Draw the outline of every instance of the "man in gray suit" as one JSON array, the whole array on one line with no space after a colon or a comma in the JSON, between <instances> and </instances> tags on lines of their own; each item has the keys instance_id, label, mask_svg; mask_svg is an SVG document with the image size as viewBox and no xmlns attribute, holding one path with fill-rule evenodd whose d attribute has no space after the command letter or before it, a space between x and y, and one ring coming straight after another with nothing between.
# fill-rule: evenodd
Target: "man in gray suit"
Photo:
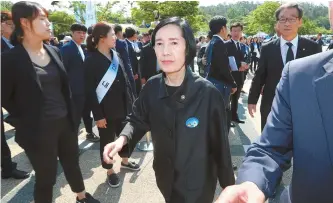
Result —
<instances>
[{"instance_id":1,"label":"man in gray suit","mask_svg":"<svg viewBox=\"0 0 333 203\"><path fill-rule=\"evenodd\" d=\"M293 157L293 175L291 185L283 191L280 200L281 203L333 203L333 107L333 50L300 59L292 61L286 65L283 71L282 77L277 87L276 92L271 111L268 117L266 125L258 141L252 144L247 153L238 174L237 185L226 188L217 203L264 203L265 199L272 196L284 173L291 165L291 160Z\"/></svg>"}]
</instances>

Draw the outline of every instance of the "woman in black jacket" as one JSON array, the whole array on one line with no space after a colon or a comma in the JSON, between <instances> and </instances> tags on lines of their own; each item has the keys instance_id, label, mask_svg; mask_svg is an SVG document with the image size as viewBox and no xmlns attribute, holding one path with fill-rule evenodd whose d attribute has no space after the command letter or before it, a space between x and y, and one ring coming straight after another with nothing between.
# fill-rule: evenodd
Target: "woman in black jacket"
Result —
<instances>
[{"instance_id":1,"label":"woman in black jacket","mask_svg":"<svg viewBox=\"0 0 333 203\"><path fill-rule=\"evenodd\" d=\"M254 37L252 40L250 47L251 53L251 61L250 70L254 73L256 70L257 64L259 60L260 56L260 51L261 47L257 37Z\"/></svg>"},{"instance_id":2,"label":"woman in black jacket","mask_svg":"<svg viewBox=\"0 0 333 203\"><path fill-rule=\"evenodd\" d=\"M113 165L105 163L102 157L104 146L115 139L115 135L119 134L123 127L122 124L127 114L131 112L131 108L134 101L134 97L129 80L120 57L117 52L111 49L115 48L116 38L113 28L108 24L104 22L100 22L95 25L93 29L92 34L88 36L87 43L87 47L91 54L85 61L84 65L86 72L86 85L87 99L92 107L92 111L99 131L100 141L100 148L102 164L103 168L108 169L107 174L108 184L112 187L118 187L120 184L120 179L113 169ZM129 150L125 148L124 153L120 154L123 157L121 167L133 170L140 170L139 166L137 164L128 161Z\"/></svg>"},{"instance_id":3,"label":"woman in black jacket","mask_svg":"<svg viewBox=\"0 0 333 203\"><path fill-rule=\"evenodd\" d=\"M133 113L128 116L127 123L117 140L105 146L104 151L104 160L108 163L113 163L112 157L127 143L132 147L142 138L147 131L151 131L154 148L154 160L153 165L157 184L167 203L204 203L213 202L217 181L224 188L235 183L228 140L225 104L221 93L207 80L192 72L190 66L196 53L196 47L192 29L186 21L177 17L162 20L156 27L153 34L151 43L155 50L158 62L163 72L149 79L143 88L133 107Z\"/></svg>"},{"instance_id":4,"label":"woman in black jacket","mask_svg":"<svg viewBox=\"0 0 333 203\"><path fill-rule=\"evenodd\" d=\"M43 44L43 40L49 39L51 34L50 25L47 16L47 11L38 3L22 1L14 4L12 8L12 15L15 28L12 38L12 42L15 47L1 56L1 66L2 70L1 74L2 92L1 98L2 106L12 115L14 124L16 128L16 142L25 150L26 154L30 161L35 172L35 183L34 198L36 203L52 203L52 197L53 187L56 181L58 157L63 169L67 180L73 192L77 193L77 198L76 202L98 203L90 194L86 193L79 165L78 148L78 140L73 123L72 115L71 95L66 73L58 49L48 45Z\"/></svg>"}]
</instances>

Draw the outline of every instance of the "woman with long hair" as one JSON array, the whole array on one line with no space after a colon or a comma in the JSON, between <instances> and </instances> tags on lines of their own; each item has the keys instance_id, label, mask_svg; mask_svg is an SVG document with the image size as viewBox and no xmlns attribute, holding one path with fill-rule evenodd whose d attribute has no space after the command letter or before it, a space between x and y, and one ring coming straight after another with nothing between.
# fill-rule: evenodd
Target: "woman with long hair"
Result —
<instances>
[{"instance_id":1,"label":"woman with long hair","mask_svg":"<svg viewBox=\"0 0 333 203\"><path fill-rule=\"evenodd\" d=\"M112 187L118 187L120 184L120 179L113 169L113 165L103 162L103 152L105 145L114 140L116 135L119 135L123 127L123 122L127 114L129 114L132 110L131 108L135 98L122 61L117 52L113 50L115 48L116 40L116 36L112 26L109 23L101 22L95 25L92 31L92 34L87 37L87 47L90 53L84 64L86 75L86 89L88 102L92 107L92 111L99 131L100 141L100 150L102 165L103 168L107 170L107 182ZM140 169L138 165L133 162L128 162L128 149L121 154L122 158L121 167L135 171Z\"/></svg>"},{"instance_id":2,"label":"woman with long hair","mask_svg":"<svg viewBox=\"0 0 333 203\"><path fill-rule=\"evenodd\" d=\"M88 193L86 193L79 164L78 145L78 139L74 130L72 99L65 69L62 62L59 50L57 48L44 44L43 41L49 39L51 34L50 25L47 12L40 4L32 2L22 1L13 5L12 10L13 21L15 25L15 29L12 36L12 42L15 47L1 55L1 66L2 70L1 74L2 92L1 99L2 105L12 116L15 123L16 131L15 140L25 151L35 172L35 186L34 195L35 203L52 203L52 197L53 187L56 181L58 158L63 168L67 180L73 192L77 193L76 203L99 203Z\"/></svg>"},{"instance_id":3,"label":"woman with long hair","mask_svg":"<svg viewBox=\"0 0 333 203\"><path fill-rule=\"evenodd\" d=\"M134 147L147 131L151 131L154 148L154 160L153 165L157 184L167 203L182 203L186 202L207 203L213 201L217 181L224 188L235 183L228 140L227 126L225 105L221 93L215 88L213 84L192 72L190 66L196 54L196 45L192 30L186 21L177 17L173 17L161 21L156 27L153 34L151 43L155 50L159 66L163 72L151 78L145 85L133 106L133 113L128 116L127 123L117 140L105 146L103 155L106 163L114 163L113 157L121 150L126 143Z\"/></svg>"}]
</instances>

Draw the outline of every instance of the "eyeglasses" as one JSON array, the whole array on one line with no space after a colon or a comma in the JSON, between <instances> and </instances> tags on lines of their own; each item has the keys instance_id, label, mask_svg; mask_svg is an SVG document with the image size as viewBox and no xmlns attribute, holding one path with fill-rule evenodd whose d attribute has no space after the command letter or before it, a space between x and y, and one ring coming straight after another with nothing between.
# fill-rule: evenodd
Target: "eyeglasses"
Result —
<instances>
[{"instance_id":1,"label":"eyeglasses","mask_svg":"<svg viewBox=\"0 0 333 203\"><path fill-rule=\"evenodd\" d=\"M9 26L12 27L16 26L14 24L14 23L7 21L5 21L1 23L4 23Z\"/></svg>"},{"instance_id":2,"label":"eyeglasses","mask_svg":"<svg viewBox=\"0 0 333 203\"><path fill-rule=\"evenodd\" d=\"M297 17L295 18L280 18L278 21L278 22L283 24L287 22L288 21L290 23L295 23L297 19L300 19Z\"/></svg>"}]
</instances>

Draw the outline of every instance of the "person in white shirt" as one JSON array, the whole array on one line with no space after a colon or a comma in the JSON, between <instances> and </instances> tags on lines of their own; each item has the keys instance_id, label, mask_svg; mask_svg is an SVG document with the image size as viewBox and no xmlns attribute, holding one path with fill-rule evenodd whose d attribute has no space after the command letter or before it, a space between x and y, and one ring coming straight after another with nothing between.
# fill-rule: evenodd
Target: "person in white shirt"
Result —
<instances>
[{"instance_id":1,"label":"person in white shirt","mask_svg":"<svg viewBox=\"0 0 333 203\"><path fill-rule=\"evenodd\" d=\"M253 117L256 110L256 105L263 87L262 100L260 109L261 115L261 128L264 128L269 113L270 113L276 87L280 79L283 68L286 63L292 60L305 57L322 51L317 43L311 40L298 36L298 31L302 24L303 9L298 4L294 3L289 3L283 5L277 9L275 17L276 17L278 30L280 31L281 37L263 45L261 49L259 62L258 64L258 68L253 79L249 94L248 103L248 109L251 116Z\"/></svg>"}]
</instances>

